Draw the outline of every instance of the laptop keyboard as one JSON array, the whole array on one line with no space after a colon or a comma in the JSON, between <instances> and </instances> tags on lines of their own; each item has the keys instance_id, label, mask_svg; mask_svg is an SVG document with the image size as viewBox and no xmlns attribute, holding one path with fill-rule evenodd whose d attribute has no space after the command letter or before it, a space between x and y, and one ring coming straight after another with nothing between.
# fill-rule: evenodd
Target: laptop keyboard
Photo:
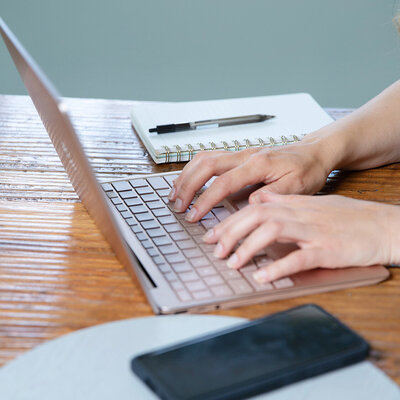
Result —
<instances>
[{"instance_id":1,"label":"laptop keyboard","mask_svg":"<svg viewBox=\"0 0 400 400\"><path fill-rule=\"evenodd\" d=\"M261 284L255 281L251 275L259 268L268 265L272 260L263 252L259 253L245 266L238 270L230 269L227 265L226 260L215 258L213 254L215 245L203 243L202 237L207 231L229 216L231 212L222 205L217 205L197 223L190 223L185 220L185 213L174 213L173 204L168 201L168 195L172 186L172 182L179 175L166 175L102 184L103 189L148 253L180 300L185 302L238 295L246 295L256 292L288 288L293 286L293 281L289 278L284 278L271 283Z\"/></svg>"}]
</instances>

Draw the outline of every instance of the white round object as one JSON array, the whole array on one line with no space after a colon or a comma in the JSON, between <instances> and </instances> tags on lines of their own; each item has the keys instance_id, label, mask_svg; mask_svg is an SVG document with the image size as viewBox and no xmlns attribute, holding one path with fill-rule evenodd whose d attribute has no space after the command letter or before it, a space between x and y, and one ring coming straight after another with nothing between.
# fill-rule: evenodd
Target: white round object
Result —
<instances>
[{"instance_id":1,"label":"white round object","mask_svg":"<svg viewBox=\"0 0 400 400\"><path fill-rule=\"evenodd\" d=\"M240 323L245 320L237 318L203 315L182 315L176 316L149 317L118 321L92 327L74 332L43 344L21 356L0 369L0 399L9 400L30 400L34 399L47 400L108 400L113 399L124 400L141 399L145 400L158 398L130 371L130 360L138 354ZM272 400L307 399L307 400L360 398L364 400L380 398L391 399L400 399L399 390L384 374L367 361L356 365L288 386L288 387L256 397Z\"/></svg>"}]
</instances>

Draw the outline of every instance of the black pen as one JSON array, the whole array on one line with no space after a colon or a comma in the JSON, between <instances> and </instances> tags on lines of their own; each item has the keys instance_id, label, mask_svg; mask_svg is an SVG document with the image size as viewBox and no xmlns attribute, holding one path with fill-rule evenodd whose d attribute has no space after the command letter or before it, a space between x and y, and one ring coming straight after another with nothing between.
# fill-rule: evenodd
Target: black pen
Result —
<instances>
[{"instance_id":1,"label":"black pen","mask_svg":"<svg viewBox=\"0 0 400 400\"><path fill-rule=\"evenodd\" d=\"M276 116L270 115L257 114L255 115L251 115L217 119L197 121L193 122L173 124L163 125L157 125L157 127L149 129L149 132L156 132L160 134L178 132L182 131L204 129L211 128L215 128L234 125L254 123L261 122L274 118Z\"/></svg>"}]
</instances>

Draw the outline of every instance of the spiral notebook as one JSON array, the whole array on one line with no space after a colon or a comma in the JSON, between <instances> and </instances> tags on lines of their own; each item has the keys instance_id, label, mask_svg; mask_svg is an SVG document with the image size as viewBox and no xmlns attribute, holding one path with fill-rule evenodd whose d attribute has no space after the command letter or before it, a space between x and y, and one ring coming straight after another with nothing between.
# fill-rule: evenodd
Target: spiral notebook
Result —
<instances>
[{"instance_id":1,"label":"spiral notebook","mask_svg":"<svg viewBox=\"0 0 400 400\"><path fill-rule=\"evenodd\" d=\"M218 150L238 151L249 147L283 145L299 141L306 135L330 123L332 119L309 94L305 93L246 98L170 103L156 102L140 103L134 106L131 113L132 124L153 159L157 163L180 162L189 161L197 152ZM265 113L276 117L263 122L209 129L187 131L163 134L150 133L149 129L162 125L182 123L195 121L248 115Z\"/></svg>"}]
</instances>

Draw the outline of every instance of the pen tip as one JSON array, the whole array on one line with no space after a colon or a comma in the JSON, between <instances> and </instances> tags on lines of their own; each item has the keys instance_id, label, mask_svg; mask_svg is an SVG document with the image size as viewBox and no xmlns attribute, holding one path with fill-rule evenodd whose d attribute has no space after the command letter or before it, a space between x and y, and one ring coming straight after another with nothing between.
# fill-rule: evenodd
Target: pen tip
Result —
<instances>
[{"instance_id":1,"label":"pen tip","mask_svg":"<svg viewBox=\"0 0 400 400\"><path fill-rule=\"evenodd\" d=\"M268 120L276 117L273 115L263 115L262 121Z\"/></svg>"}]
</instances>

